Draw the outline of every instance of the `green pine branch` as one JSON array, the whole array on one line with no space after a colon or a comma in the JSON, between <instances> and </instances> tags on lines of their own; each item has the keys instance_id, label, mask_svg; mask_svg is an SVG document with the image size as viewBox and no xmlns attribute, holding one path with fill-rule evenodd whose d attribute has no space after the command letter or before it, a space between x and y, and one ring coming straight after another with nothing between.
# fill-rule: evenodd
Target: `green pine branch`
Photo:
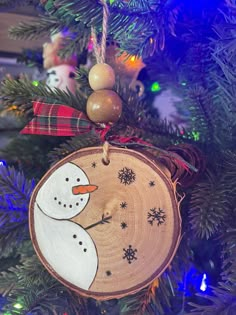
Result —
<instances>
[{"instance_id":1,"label":"green pine branch","mask_svg":"<svg viewBox=\"0 0 236 315\"><path fill-rule=\"evenodd\" d=\"M27 224L28 224L27 212L29 201L32 191L34 187L34 181L27 180L24 176L22 172L18 172L12 167L6 168L8 167L0 166L0 189L2 193L0 200L0 249L1 247L0 257L6 257L16 249L21 244L24 239L29 239L28 228Z\"/></svg>"},{"instance_id":2,"label":"green pine branch","mask_svg":"<svg viewBox=\"0 0 236 315\"><path fill-rule=\"evenodd\" d=\"M218 288L214 288L213 291L213 295L198 295L205 299L211 304L209 305L200 305L193 303L189 303L194 309L187 315L213 315L234 314L235 312L235 300L236 290L232 291L229 291L224 289Z\"/></svg>"},{"instance_id":3,"label":"green pine branch","mask_svg":"<svg viewBox=\"0 0 236 315\"><path fill-rule=\"evenodd\" d=\"M18 301L22 305L21 314L24 315L30 313L35 315L42 314L61 314L66 311L69 315L73 315L88 314L86 308L86 300L76 295L63 286L53 278L51 276L41 264L35 255L22 261L21 265L10 268L7 273L0 274L0 278L2 287L9 287L10 291L7 297L9 302L4 307L4 311L13 311L13 305Z\"/></svg>"},{"instance_id":4,"label":"green pine branch","mask_svg":"<svg viewBox=\"0 0 236 315\"><path fill-rule=\"evenodd\" d=\"M74 96L68 89L67 92L57 89L53 90L41 83L37 86L33 85L30 80L25 79L23 80L7 80L2 83L1 90L1 94L3 98L3 104L6 108L12 106L14 103L24 115L32 116L32 101L35 100L42 100L40 101L56 104L62 104L70 106L75 108L79 110L85 111L86 102L84 98L78 90Z\"/></svg>"},{"instance_id":5,"label":"green pine branch","mask_svg":"<svg viewBox=\"0 0 236 315\"><path fill-rule=\"evenodd\" d=\"M108 135L114 135L118 134L124 137L137 137L150 142L151 143L156 146L167 146L174 143L180 143L186 141L193 142L193 138L190 132L186 130L183 134L179 127L166 120L159 119L157 112L153 110L150 104L150 100L148 97L140 98L136 92L131 90L127 84L118 79L115 89L121 98L123 106L122 111L122 115L117 124L112 127Z\"/></svg>"},{"instance_id":6,"label":"green pine branch","mask_svg":"<svg viewBox=\"0 0 236 315\"><path fill-rule=\"evenodd\" d=\"M189 212L190 223L195 237L205 238L207 239L217 233L223 233L227 226L227 221L228 221L232 206L230 198L232 191L230 187L225 185L225 182L219 178L219 174L215 175L209 174L200 182L196 184L193 190L191 197L191 202Z\"/></svg>"},{"instance_id":7,"label":"green pine branch","mask_svg":"<svg viewBox=\"0 0 236 315\"><path fill-rule=\"evenodd\" d=\"M8 211L13 210L16 206L16 209L27 207L32 191L34 187L34 181L27 180L22 172L18 172L12 167L6 167L2 165L0 168L0 187L2 194L3 203Z\"/></svg>"},{"instance_id":8,"label":"green pine branch","mask_svg":"<svg viewBox=\"0 0 236 315\"><path fill-rule=\"evenodd\" d=\"M176 22L177 13L179 5L170 9L163 0L151 9L149 1L142 1L134 6L132 2L124 6L124 3L117 1L110 6L110 13L108 33L119 43L121 50L124 50L131 54L147 56L153 54L156 49L162 49L164 46L166 28L169 32L174 34L174 26ZM13 38L26 39L32 39L48 33L49 29L52 34L65 28L69 28L72 33L77 32L77 38L75 39L76 47L81 43L84 50L84 45L89 37L91 32L91 26L95 26L98 32L101 32L102 20L102 7L99 2L90 0L79 0L68 3L61 1L57 1L55 8L52 2L48 8L48 12L50 16L45 18L41 17L40 20L30 24L26 23L22 23L18 26L11 28L10 34ZM124 35L124 29L127 29Z\"/></svg>"},{"instance_id":9,"label":"green pine branch","mask_svg":"<svg viewBox=\"0 0 236 315\"><path fill-rule=\"evenodd\" d=\"M83 134L75 137L63 143L58 147L53 149L48 155L51 162L51 163L55 163L61 159L78 150L84 148L94 146L99 146L101 145L101 141L98 135L97 136L94 132L90 132L90 133Z\"/></svg>"},{"instance_id":10,"label":"green pine branch","mask_svg":"<svg viewBox=\"0 0 236 315\"><path fill-rule=\"evenodd\" d=\"M19 25L17 26L12 26L9 30L9 34L12 39L26 39L31 40L35 39L40 38L44 35L49 35L49 29L51 33L56 33L62 30L64 26L58 19L51 16L50 18L46 16L41 16L31 24L23 22L19 23Z\"/></svg>"},{"instance_id":11,"label":"green pine branch","mask_svg":"<svg viewBox=\"0 0 236 315\"><path fill-rule=\"evenodd\" d=\"M224 237L223 240L224 248L223 246L222 257L223 261L222 266L223 271L221 277L222 275L222 281L224 281L220 283L221 287L225 289L229 289L234 287L236 282L236 250L235 246L236 242L236 228L228 228ZM236 215L236 211L235 209L235 213ZM235 221L235 217L234 215L234 219Z\"/></svg>"}]
</instances>

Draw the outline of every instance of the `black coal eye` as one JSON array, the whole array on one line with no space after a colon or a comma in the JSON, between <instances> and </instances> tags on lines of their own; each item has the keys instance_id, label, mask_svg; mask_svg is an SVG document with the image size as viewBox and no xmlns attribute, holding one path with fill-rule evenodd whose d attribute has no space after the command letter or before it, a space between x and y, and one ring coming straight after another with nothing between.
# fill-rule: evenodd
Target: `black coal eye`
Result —
<instances>
[{"instance_id":1,"label":"black coal eye","mask_svg":"<svg viewBox=\"0 0 236 315\"><path fill-rule=\"evenodd\" d=\"M69 180L69 178L67 178L64 180L68 182Z\"/></svg>"},{"instance_id":2,"label":"black coal eye","mask_svg":"<svg viewBox=\"0 0 236 315\"><path fill-rule=\"evenodd\" d=\"M77 178L77 182L80 182L80 178Z\"/></svg>"}]
</instances>

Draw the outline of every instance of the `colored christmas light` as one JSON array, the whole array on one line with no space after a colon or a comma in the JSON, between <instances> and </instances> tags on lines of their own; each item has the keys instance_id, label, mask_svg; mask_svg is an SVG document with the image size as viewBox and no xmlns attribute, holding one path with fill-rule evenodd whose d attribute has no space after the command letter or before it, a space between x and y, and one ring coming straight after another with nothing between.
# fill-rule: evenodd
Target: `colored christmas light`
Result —
<instances>
[{"instance_id":1,"label":"colored christmas light","mask_svg":"<svg viewBox=\"0 0 236 315\"><path fill-rule=\"evenodd\" d=\"M39 81L35 80L33 82L32 80L32 85L36 86L36 88L39 84Z\"/></svg>"},{"instance_id":2,"label":"colored christmas light","mask_svg":"<svg viewBox=\"0 0 236 315\"><path fill-rule=\"evenodd\" d=\"M204 272L202 279L200 289L203 293L204 292L207 290L207 282L206 284L207 277L205 273Z\"/></svg>"},{"instance_id":3,"label":"colored christmas light","mask_svg":"<svg viewBox=\"0 0 236 315\"><path fill-rule=\"evenodd\" d=\"M4 315L13 315L8 311L4 313L2 314Z\"/></svg>"},{"instance_id":4,"label":"colored christmas light","mask_svg":"<svg viewBox=\"0 0 236 315\"><path fill-rule=\"evenodd\" d=\"M22 309L24 307L19 303L18 302L14 304L13 307L17 309L18 310Z\"/></svg>"},{"instance_id":5,"label":"colored christmas light","mask_svg":"<svg viewBox=\"0 0 236 315\"><path fill-rule=\"evenodd\" d=\"M154 82L151 87L151 91L153 92L157 92L161 90L161 88L158 82Z\"/></svg>"},{"instance_id":6,"label":"colored christmas light","mask_svg":"<svg viewBox=\"0 0 236 315\"><path fill-rule=\"evenodd\" d=\"M182 86L186 86L187 84L188 83L184 81L182 82L181 83Z\"/></svg>"},{"instance_id":7,"label":"colored christmas light","mask_svg":"<svg viewBox=\"0 0 236 315\"><path fill-rule=\"evenodd\" d=\"M196 131L192 131L192 134L194 141L199 141L200 137L200 133Z\"/></svg>"},{"instance_id":8,"label":"colored christmas light","mask_svg":"<svg viewBox=\"0 0 236 315\"><path fill-rule=\"evenodd\" d=\"M0 160L0 166L7 166L7 164L4 160Z\"/></svg>"}]
</instances>

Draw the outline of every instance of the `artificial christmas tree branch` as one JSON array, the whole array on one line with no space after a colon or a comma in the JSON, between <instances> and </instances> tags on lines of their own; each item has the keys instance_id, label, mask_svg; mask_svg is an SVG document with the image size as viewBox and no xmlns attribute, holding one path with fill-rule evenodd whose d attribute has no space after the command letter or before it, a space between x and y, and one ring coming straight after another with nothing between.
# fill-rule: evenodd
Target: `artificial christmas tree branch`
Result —
<instances>
[{"instance_id":1,"label":"artificial christmas tree branch","mask_svg":"<svg viewBox=\"0 0 236 315\"><path fill-rule=\"evenodd\" d=\"M21 112L30 116L32 113L32 106L31 102L36 99L41 99L42 101L57 104L65 104L76 108L80 110L85 109L85 101L83 96L78 92L74 95L69 91L65 92L58 89L53 90L41 83L40 82L38 86L34 86L30 80L7 80L3 83L1 88L1 92L3 96L3 103L6 107L13 103L20 108Z\"/></svg>"},{"instance_id":2,"label":"artificial christmas tree branch","mask_svg":"<svg viewBox=\"0 0 236 315\"><path fill-rule=\"evenodd\" d=\"M186 314L191 308L188 302L192 303L193 314L227 314L234 312L235 286L235 201L236 174L235 165L235 141L236 137L235 118L235 21L232 13L234 10L232 1L211 1L192 3L188 1L128 1L110 1L110 36L118 41L121 49L133 54L142 54L145 58L158 49L158 53L149 63L154 81L163 82L161 94L165 87L175 87L187 97L179 105L188 111L190 123L184 129L160 119L151 106L150 87L146 84L147 95L141 99L128 89L128 84L121 82L117 84L115 89L123 100L123 113L121 118L109 131L108 136L138 137L164 149L174 144L177 149L180 144L193 143L204 151L207 162L207 172L200 177L200 181L187 189L183 187L178 188L187 195L181 206L183 225L183 234L182 245L167 272L151 287L131 296L118 300L121 314L163 314L167 315ZM21 239L15 256L11 255L17 244L21 223L26 226L25 214L27 201L18 193L19 187L14 185L7 189L18 199L14 203L15 211L10 212L8 206L2 198L1 205L2 242L0 244L6 259L12 257L12 264L7 260L1 261L4 271L1 275L0 282L4 288L11 288L12 283L17 283L5 307L11 307L18 296L24 299L24 312L30 312L35 315L60 313L66 312L70 315L81 314L97 315L104 310L108 313L105 302L95 311L86 299L78 299L75 295L52 279L32 255L32 247L26 249L26 241ZM11 33L24 38L61 30L65 27L76 34L73 42L68 42L64 52L81 51L87 45L86 41L90 34L90 26L94 25L98 34L101 30L102 6L98 1L78 1L71 3L64 1L46 1L45 6L47 17L42 22L16 29ZM39 179L49 167L49 161L54 162L83 147L101 145L101 140L94 132L71 139L47 139L35 136L17 139L4 153L4 157L24 169L26 174L30 176L36 172ZM76 77L83 92L75 96L57 91L51 91L43 86L35 87L29 82L10 81L3 84L4 105L9 108L15 103L25 116L31 116L32 100L36 99L74 107L85 112L86 100L91 92L87 80L87 73L80 74ZM201 281L194 287L194 277L187 277L192 265L196 267L201 275L209 276L209 282L214 278L217 288L213 290L214 296L208 294L209 300L196 300L195 292L199 292ZM222 257L215 252L208 255L211 240L216 241L219 247L223 246ZM9 220L16 217L22 220L15 226ZM192 133L198 133L198 137L194 138ZM18 260L17 255L21 256L21 265ZM204 250L204 257L198 258ZM198 244L197 249L192 244ZM174 75L170 79L170 72ZM205 305L210 301L211 305Z\"/></svg>"}]
</instances>

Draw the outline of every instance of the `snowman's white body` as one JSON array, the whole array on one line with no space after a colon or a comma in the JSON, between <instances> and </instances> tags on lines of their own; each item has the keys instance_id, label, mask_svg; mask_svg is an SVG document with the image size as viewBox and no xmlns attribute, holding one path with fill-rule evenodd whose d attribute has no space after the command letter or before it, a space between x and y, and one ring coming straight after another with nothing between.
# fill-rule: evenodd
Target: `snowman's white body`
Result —
<instances>
[{"instance_id":1,"label":"snowman's white body","mask_svg":"<svg viewBox=\"0 0 236 315\"><path fill-rule=\"evenodd\" d=\"M64 65L59 65L51 68L47 70L47 77L46 84L51 88L58 88L58 89L66 91L68 89L70 92L74 94L76 89L75 72L75 67L74 67L70 65L62 64Z\"/></svg>"},{"instance_id":2,"label":"snowman's white body","mask_svg":"<svg viewBox=\"0 0 236 315\"><path fill-rule=\"evenodd\" d=\"M85 173L77 166L71 163L66 163L55 171L47 180L39 190L35 203L34 210L34 216L35 234L37 239L37 243L41 252L49 265L58 275L70 283L83 289L88 290L92 283L96 275L98 264L98 258L95 244L90 236L84 228L68 219L80 213L85 207L89 200L89 193L81 195L73 195L72 188L78 184L87 185L89 181Z\"/></svg>"}]
</instances>

